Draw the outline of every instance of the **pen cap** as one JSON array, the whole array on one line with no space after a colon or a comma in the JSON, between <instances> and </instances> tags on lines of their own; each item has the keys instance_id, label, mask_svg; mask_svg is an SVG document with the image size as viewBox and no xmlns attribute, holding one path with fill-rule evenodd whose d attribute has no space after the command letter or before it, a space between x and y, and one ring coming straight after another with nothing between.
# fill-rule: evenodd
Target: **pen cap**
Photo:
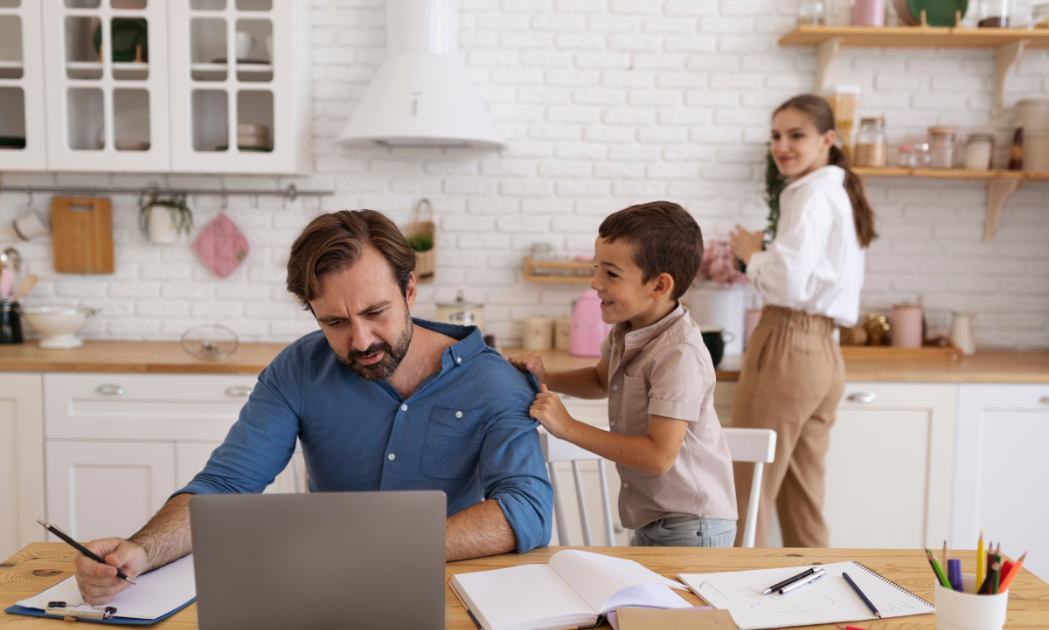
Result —
<instances>
[{"instance_id":1,"label":"pen cap","mask_svg":"<svg viewBox=\"0 0 1049 630\"><path fill-rule=\"evenodd\" d=\"M1008 598L1008 591L995 595L974 595L977 586L975 576L971 574L963 574L963 592L958 592L944 587L937 582L935 586L935 601L937 625L937 630L1001 630L1006 622Z\"/></svg>"}]
</instances>

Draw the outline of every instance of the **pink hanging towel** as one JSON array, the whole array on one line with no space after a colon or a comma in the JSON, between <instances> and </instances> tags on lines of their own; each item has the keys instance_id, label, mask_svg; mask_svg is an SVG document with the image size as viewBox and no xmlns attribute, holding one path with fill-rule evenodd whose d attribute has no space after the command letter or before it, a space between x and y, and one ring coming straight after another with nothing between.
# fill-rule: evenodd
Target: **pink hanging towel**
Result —
<instances>
[{"instance_id":1,"label":"pink hanging towel","mask_svg":"<svg viewBox=\"0 0 1049 630\"><path fill-rule=\"evenodd\" d=\"M201 261L210 271L220 278L224 278L231 274L245 259L249 252L249 246L247 240L235 225L224 213L220 213L198 236L194 242L193 248Z\"/></svg>"}]
</instances>

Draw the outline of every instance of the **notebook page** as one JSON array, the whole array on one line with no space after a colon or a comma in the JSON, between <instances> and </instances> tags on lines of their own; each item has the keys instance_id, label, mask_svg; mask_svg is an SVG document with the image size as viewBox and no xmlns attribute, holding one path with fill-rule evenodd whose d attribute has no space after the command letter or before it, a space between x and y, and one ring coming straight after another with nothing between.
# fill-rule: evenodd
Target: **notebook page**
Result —
<instances>
[{"instance_id":1,"label":"notebook page","mask_svg":"<svg viewBox=\"0 0 1049 630\"><path fill-rule=\"evenodd\" d=\"M842 573L846 571L882 613L882 618L932 613L934 608L922 600L869 573L857 563L844 562L819 566L827 572L825 578L784 595L775 594L761 595L764 589L805 569L801 567L707 574L684 574L677 576L712 607L729 610L740 630L752 630L790 626L843 623L875 619L874 615L843 578Z\"/></svg>"},{"instance_id":2,"label":"notebook page","mask_svg":"<svg viewBox=\"0 0 1049 630\"><path fill-rule=\"evenodd\" d=\"M147 620L156 619L184 605L195 597L195 583L192 554L149 573L137 577L134 584L116 595L111 603L104 605L118 608L114 616ZM87 611L98 610L105 607L94 608L83 602L74 576L63 581L33 597L17 602L17 605L29 608L44 610L50 601L65 601L68 607Z\"/></svg>"},{"instance_id":3,"label":"notebook page","mask_svg":"<svg viewBox=\"0 0 1049 630\"><path fill-rule=\"evenodd\" d=\"M659 575L633 561L577 550L565 550L555 554L549 562L549 566L559 575L596 611L603 612L612 597L625 589L645 584L684 589L682 584ZM650 592L654 598L651 604L640 601L631 601L631 605L661 607L660 602L667 601L665 590L661 589L639 591L642 601L646 592ZM689 605L682 598L676 597L683 605Z\"/></svg>"},{"instance_id":4,"label":"notebook page","mask_svg":"<svg viewBox=\"0 0 1049 630\"><path fill-rule=\"evenodd\" d=\"M589 606L548 565L530 564L496 570L456 575L452 580L459 586L458 591L467 602L475 616L488 628L541 627L563 628L577 623L593 623L598 613ZM544 624L544 620L564 620L560 623Z\"/></svg>"}]
</instances>

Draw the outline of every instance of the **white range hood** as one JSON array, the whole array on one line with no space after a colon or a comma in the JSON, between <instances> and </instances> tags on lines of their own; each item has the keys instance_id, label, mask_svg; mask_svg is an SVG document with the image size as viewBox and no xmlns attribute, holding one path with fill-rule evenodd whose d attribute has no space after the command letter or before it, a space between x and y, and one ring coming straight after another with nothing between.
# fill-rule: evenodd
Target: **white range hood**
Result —
<instances>
[{"instance_id":1,"label":"white range hood","mask_svg":"<svg viewBox=\"0 0 1049 630\"><path fill-rule=\"evenodd\" d=\"M463 65L458 53L459 17L458 0L387 0L387 55L338 140L344 147L360 145L462 147L497 149L505 145Z\"/></svg>"}]
</instances>

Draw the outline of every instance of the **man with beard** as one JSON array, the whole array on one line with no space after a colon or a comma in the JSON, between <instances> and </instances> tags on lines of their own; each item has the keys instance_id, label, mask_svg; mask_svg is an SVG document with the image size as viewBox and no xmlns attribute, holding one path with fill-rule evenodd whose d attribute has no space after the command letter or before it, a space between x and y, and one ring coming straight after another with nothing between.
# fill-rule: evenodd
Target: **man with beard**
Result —
<instances>
[{"instance_id":1,"label":"man with beard","mask_svg":"<svg viewBox=\"0 0 1049 630\"><path fill-rule=\"evenodd\" d=\"M85 602L103 605L130 584L116 577L118 567L131 578L171 562L191 552L188 502L193 494L260 493L284 469L300 439L312 491L442 490L448 499L446 558L451 561L515 551L523 552L550 542L552 493L530 407L535 394L525 377L484 344L478 329L412 319L410 309L416 300L415 255L396 226L380 213L366 210L322 215L309 224L293 245L288 265L287 288L316 317L321 329L292 343L262 373L236 424L201 472L130 539L109 538L92 541L85 546L106 560L104 565L78 554L76 577Z\"/></svg>"}]
</instances>

